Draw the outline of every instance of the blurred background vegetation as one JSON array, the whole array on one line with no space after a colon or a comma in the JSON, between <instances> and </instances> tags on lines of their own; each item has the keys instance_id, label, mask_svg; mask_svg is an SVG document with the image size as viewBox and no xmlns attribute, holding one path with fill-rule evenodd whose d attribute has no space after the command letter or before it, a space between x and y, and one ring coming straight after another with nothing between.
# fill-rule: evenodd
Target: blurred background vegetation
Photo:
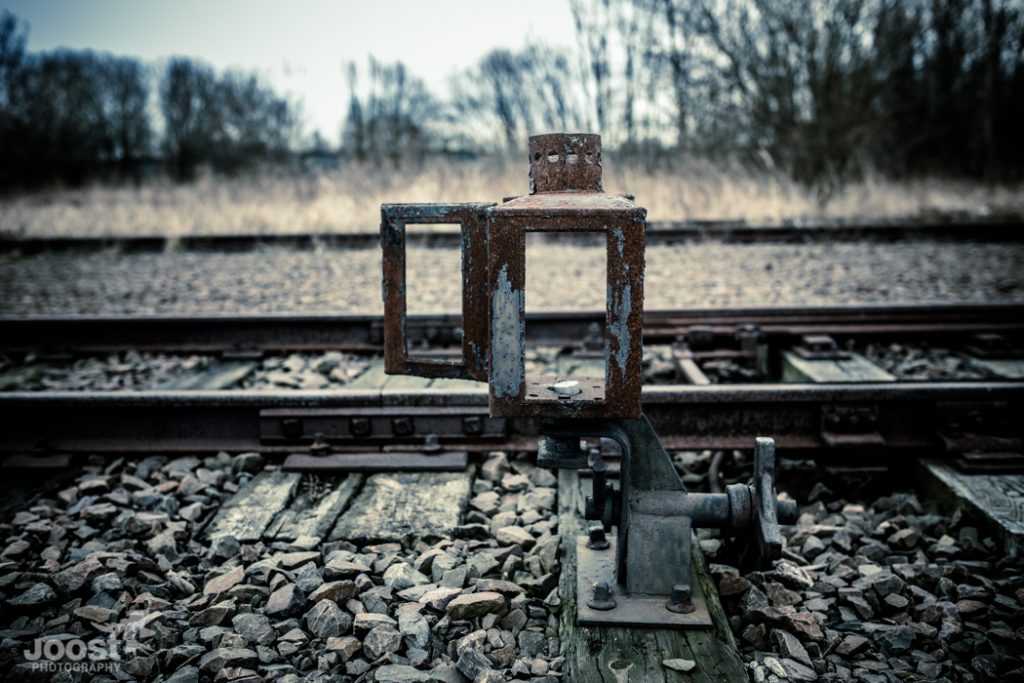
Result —
<instances>
[{"instance_id":1,"label":"blurred background vegetation","mask_svg":"<svg viewBox=\"0 0 1024 683\"><path fill-rule=\"evenodd\" d=\"M294 176L298 171L370 168L389 173L498 155L522 156L528 134L561 130L597 131L617 163L651 177L709 163L729 174L767 173L817 197L830 197L847 185L881 178L910 181L924 177L1004 183L1021 181L1024 157L1024 8L1013 0L570 0L576 31L574 50L527 42L520 50L496 49L453 78L446 96L431 92L407 65L367 59L346 64L348 105L339 147L329 146L320 133L302 136L301 104L277 93L256 72L217 71L199 60L179 56L157 64L92 51L31 51L29 26L5 10L0 23L0 193L95 184L136 187L151 179L193 182L204 173L236 178L256 169Z\"/></svg>"}]
</instances>

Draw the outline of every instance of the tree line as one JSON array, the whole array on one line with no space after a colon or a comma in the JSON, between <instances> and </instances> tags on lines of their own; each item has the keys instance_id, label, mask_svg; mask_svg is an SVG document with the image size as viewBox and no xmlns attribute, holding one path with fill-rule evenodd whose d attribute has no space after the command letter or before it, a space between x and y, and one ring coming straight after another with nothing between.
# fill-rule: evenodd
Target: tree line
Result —
<instances>
[{"instance_id":1,"label":"tree line","mask_svg":"<svg viewBox=\"0 0 1024 683\"><path fill-rule=\"evenodd\" d=\"M599 131L618 156L658 164L688 155L737 159L788 172L798 179L826 185L872 169L891 175L937 174L986 178L1017 178L1024 167L1024 13L1020 0L603 0L568 0L575 26L575 50L531 44L520 50L496 49L452 80L450 100L439 103L400 65L369 64L361 91L350 77L350 109L345 125L346 145L362 151L377 146L394 151L404 129L422 147L521 151L530 132L576 129ZM399 112L397 100L416 105Z\"/></svg>"},{"instance_id":2,"label":"tree line","mask_svg":"<svg viewBox=\"0 0 1024 683\"><path fill-rule=\"evenodd\" d=\"M139 180L147 164L161 163L175 179L190 180L204 163L221 172L236 172L254 164L286 159L295 143L298 121L294 105L279 95L256 74L237 71L218 72L200 61L181 57L170 59L159 73L137 59L82 50L26 51L27 26L10 12L0 13L0 178L0 189L27 188L58 182L74 186L92 178Z\"/></svg>"},{"instance_id":3,"label":"tree line","mask_svg":"<svg viewBox=\"0 0 1024 683\"><path fill-rule=\"evenodd\" d=\"M703 155L742 154L758 157L806 179L841 178L869 166L896 175L927 173L984 176L1020 175L1024 136L1019 121L1024 120L1024 5L1015 0L637 0L570 0L577 27L593 119L626 147L662 140L672 130L671 147Z\"/></svg>"},{"instance_id":4,"label":"tree line","mask_svg":"<svg viewBox=\"0 0 1024 683\"><path fill-rule=\"evenodd\" d=\"M894 176L929 173L986 178L1017 178L1024 161L1024 8L1012 0L569 0L574 26L574 47L563 49L529 41L522 49L495 49L451 79L446 97L438 96L404 64L370 59L345 65L348 107L341 125L341 154L355 161L395 167L441 153L460 155L522 150L530 133L572 129L601 131L607 147L650 164L670 163L684 155L734 159L786 171L799 179L828 185L872 168ZM235 71L219 73L196 59L175 58L157 71L135 59L82 51L27 52L25 25L6 12L0 18L0 189L59 181L73 184L92 177L134 177L145 162L160 159L174 178L189 180L202 164L227 173L289 157L301 146L298 108L254 74Z\"/></svg>"}]
</instances>

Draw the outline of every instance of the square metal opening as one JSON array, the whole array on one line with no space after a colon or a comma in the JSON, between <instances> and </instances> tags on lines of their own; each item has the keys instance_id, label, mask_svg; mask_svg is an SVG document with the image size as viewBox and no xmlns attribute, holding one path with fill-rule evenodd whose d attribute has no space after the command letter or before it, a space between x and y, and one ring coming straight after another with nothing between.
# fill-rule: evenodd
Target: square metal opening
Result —
<instances>
[{"instance_id":1,"label":"square metal opening","mask_svg":"<svg viewBox=\"0 0 1024 683\"><path fill-rule=\"evenodd\" d=\"M627 216L601 215L595 216L499 217L497 211L492 213L489 227L491 330L490 402L492 414L507 416L537 415L547 417L639 417L642 376L642 338L644 223ZM607 275L605 285L604 382L578 377L580 393L563 397L550 389L557 377L527 376L525 366L525 233L530 232L566 232L604 232L607 254Z\"/></svg>"},{"instance_id":2,"label":"square metal opening","mask_svg":"<svg viewBox=\"0 0 1024 683\"><path fill-rule=\"evenodd\" d=\"M487 243L486 224L481 212L493 204L468 203L464 204L382 204L381 240L383 255L382 297L384 302L385 348L385 371L389 374L405 374L426 377L460 378L487 381L487 323L484 315L487 259ZM405 231L408 224L430 225L443 224L459 224L462 238L462 321L461 360L453 361L410 357L407 320Z\"/></svg>"}]
</instances>

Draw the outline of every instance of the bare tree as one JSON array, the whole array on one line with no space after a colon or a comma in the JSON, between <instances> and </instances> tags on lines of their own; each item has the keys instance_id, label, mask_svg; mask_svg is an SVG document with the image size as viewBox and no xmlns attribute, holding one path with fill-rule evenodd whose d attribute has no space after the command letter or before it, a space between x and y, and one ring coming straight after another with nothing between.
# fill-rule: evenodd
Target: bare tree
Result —
<instances>
[{"instance_id":1,"label":"bare tree","mask_svg":"<svg viewBox=\"0 0 1024 683\"><path fill-rule=\"evenodd\" d=\"M6 110L9 100L8 92L12 76L21 66L25 57L25 49L27 41L28 31L27 25L7 10L0 10L0 113Z\"/></svg>"},{"instance_id":2,"label":"bare tree","mask_svg":"<svg viewBox=\"0 0 1024 683\"><path fill-rule=\"evenodd\" d=\"M488 148L521 149L527 135L538 132L587 127L586 102L579 75L573 67L571 56L565 51L538 43L528 43L522 50L497 49L484 56L479 63L453 79L452 88L454 93L450 107L453 128L461 132L463 144Z\"/></svg>"},{"instance_id":3,"label":"bare tree","mask_svg":"<svg viewBox=\"0 0 1024 683\"><path fill-rule=\"evenodd\" d=\"M160 100L164 123L164 133L163 146L166 157L173 166L175 176L180 180L188 180L194 177L198 165L206 160L217 140L220 113L216 104L216 77L211 67L186 58L173 58L167 66L160 86Z\"/></svg>"},{"instance_id":4,"label":"bare tree","mask_svg":"<svg viewBox=\"0 0 1024 683\"><path fill-rule=\"evenodd\" d=\"M360 162L366 161L368 157L368 143L363 108L358 90L358 68L354 62L349 62L346 66L347 81L349 88L349 109L342 130L342 146L350 151L356 160Z\"/></svg>"},{"instance_id":5,"label":"bare tree","mask_svg":"<svg viewBox=\"0 0 1024 683\"><path fill-rule=\"evenodd\" d=\"M139 163L143 157L151 153L153 134L148 108L151 87L149 70L136 60L128 58L110 58L106 65L106 77L108 84L105 90L106 117L110 126L111 158L119 166L122 177L132 177L136 182L140 182Z\"/></svg>"},{"instance_id":6,"label":"bare tree","mask_svg":"<svg viewBox=\"0 0 1024 683\"><path fill-rule=\"evenodd\" d=\"M612 96L611 74L609 60L608 38L612 29L610 0L571 0L570 5L577 32L581 58L593 88L591 94L598 130L605 130L608 123Z\"/></svg>"},{"instance_id":7,"label":"bare tree","mask_svg":"<svg viewBox=\"0 0 1024 683\"><path fill-rule=\"evenodd\" d=\"M349 111L343 129L343 139L349 152L358 158L363 157L379 164L386 160L397 168L406 159L421 160L434 143L439 142L438 122L440 118L440 105L419 78L412 75L403 63L385 64L370 56L361 96L358 87L358 68L353 64L349 64L350 102Z\"/></svg>"},{"instance_id":8,"label":"bare tree","mask_svg":"<svg viewBox=\"0 0 1024 683\"><path fill-rule=\"evenodd\" d=\"M165 130L163 147L178 179L187 180L193 178L199 164L210 163L217 170L234 172L257 163L282 159L292 146L296 125L296 118L291 104L276 93L257 76L250 73L231 71L219 76L208 65L186 58L174 58L167 66L161 83L160 98Z\"/></svg>"}]
</instances>

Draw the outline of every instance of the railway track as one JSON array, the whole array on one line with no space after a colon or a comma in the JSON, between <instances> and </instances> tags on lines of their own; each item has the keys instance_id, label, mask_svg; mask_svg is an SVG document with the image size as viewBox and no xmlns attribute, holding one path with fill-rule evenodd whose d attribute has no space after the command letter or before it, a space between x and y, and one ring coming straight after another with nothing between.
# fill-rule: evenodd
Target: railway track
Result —
<instances>
[{"instance_id":1,"label":"railway track","mask_svg":"<svg viewBox=\"0 0 1024 683\"><path fill-rule=\"evenodd\" d=\"M0 352L47 354L104 353L131 350L182 353L217 353L221 354L335 350L381 354L383 350L383 318L371 315L293 314L250 315L86 316L0 316ZM844 336L966 338L978 333L1020 332L1024 324L1024 304L975 304L879 305L663 310L647 310L644 319L644 341L649 344L670 344L683 335L699 336L702 342L724 344L745 334L770 341L816 334ZM595 338L594 325L604 325L603 312L538 312L527 316L527 343L540 346L573 344ZM459 343L461 318L458 314L409 315L406 334L411 347L442 348Z\"/></svg>"},{"instance_id":2,"label":"railway track","mask_svg":"<svg viewBox=\"0 0 1024 683\"><path fill-rule=\"evenodd\" d=\"M188 384L196 389L127 392L61 391L0 393L0 407L8 422L0 437L0 452L21 454L256 451L272 454L316 454L297 460L305 467L335 470L398 467L463 468L471 452L533 447L536 421L488 417L486 384L384 376L375 357L381 353L382 321L374 316L281 316L0 318L0 351L13 355L31 352L38 359L130 350L218 354L220 363L255 365L262 354L340 350L367 355L369 368L357 381L333 391L204 389L202 381ZM664 353L673 375L643 389L644 410L669 447L694 450L743 448L758 434L773 433L782 455L827 456L835 461L857 461L868 450L876 461L892 454L945 453L974 468L1014 466L1022 435L1014 417L1024 410L1024 382L995 372L974 381L900 382L851 349L882 340L941 344L988 366L1011 369L1020 358L1019 342L1024 331L1024 305L956 305L652 311L645 316L645 344ZM529 319L532 345L565 348L573 363L555 364L553 372L585 364L595 356L586 339L603 322L600 313L547 313ZM450 353L460 336L458 315L410 317L410 343L428 357ZM759 379L712 384L705 371L725 362L750 369ZM824 340L836 346L801 360L808 344ZM838 368L850 376L828 375ZM216 365L206 373L219 378Z\"/></svg>"},{"instance_id":3,"label":"railway track","mask_svg":"<svg viewBox=\"0 0 1024 683\"><path fill-rule=\"evenodd\" d=\"M741 221L705 221L649 222L646 233L647 242L652 245L682 242L713 241L729 243L847 241L893 242L911 239L945 241L1016 242L1024 240L1024 223L1018 218L964 221L960 216L934 220L891 219L872 222L820 222L812 223L752 224ZM205 252L244 252L266 247L286 247L296 249L334 248L339 249L374 248L379 246L379 231L342 233L247 233L168 236L163 235L145 236L26 238L0 235L0 253L32 254L69 252L84 253L114 250L123 253L156 253L168 251ZM409 244L419 246L458 247L459 241L458 230L433 230L409 231Z\"/></svg>"},{"instance_id":4,"label":"railway track","mask_svg":"<svg viewBox=\"0 0 1024 683\"><path fill-rule=\"evenodd\" d=\"M138 680L207 681L226 668L228 680L464 680L592 681L596 671L627 672L623 680L679 681L681 669L702 683L776 677L812 681L856 671L862 680L899 670L903 680L984 680L988 673L1018 671L1023 588L1019 560L1024 534L1011 528L1024 476L960 473L1018 465L1024 381L992 377L969 381L818 381L838 367L855 379L879 371L860 354L866 343L933 344L987 363L1019 363L1024 307L986 305L650 312L644 336L673 372L643 389L644 410L662 437L688 487L748 481L751 462L743 457L755 435L772 434L782 456L818 459L818 465L790 460L780 476L780 491L807 504L797 526L785 529L784 559L765 571L742 574L717 535L701 535L693 544L694 573L715 627L701 630L620 629L608 639L575 622L576 601L585 599L575 581L589 479L567 469L556 476L534 465L535 421L489 418L485 384L384 376L379 367L381 320L371 316L0 319L0 354L58 361L128 351L216 355L220 364L251 364L266 356L344 349L367 360L370 369L334 391L236 390L0 392L5 516L18 509L12 524L0 524L5 634L20 649L0 667L9 680L38 680L34 662L24 661L34 638L85 638L105 621L119 633L135 619L153 620L157 631L124 650L121 668ZM549 313L532 320L533 346L563 347L571 368L597 361L585 340L600 315ZM446 355L459 337L457 316L428 316L411 321L414 343L424 354ZM957 491L956 515L923 513L925 487ZM723 361L756 371L767 381L708 384ZM614 478L616 452L595 441L590 453L602 453ZM40 499L30 496L42 477L52 484ZM117 595L139 596L123 614ZM916 483L923 494L900 493Z\"/></svg>"}]
</instances>

